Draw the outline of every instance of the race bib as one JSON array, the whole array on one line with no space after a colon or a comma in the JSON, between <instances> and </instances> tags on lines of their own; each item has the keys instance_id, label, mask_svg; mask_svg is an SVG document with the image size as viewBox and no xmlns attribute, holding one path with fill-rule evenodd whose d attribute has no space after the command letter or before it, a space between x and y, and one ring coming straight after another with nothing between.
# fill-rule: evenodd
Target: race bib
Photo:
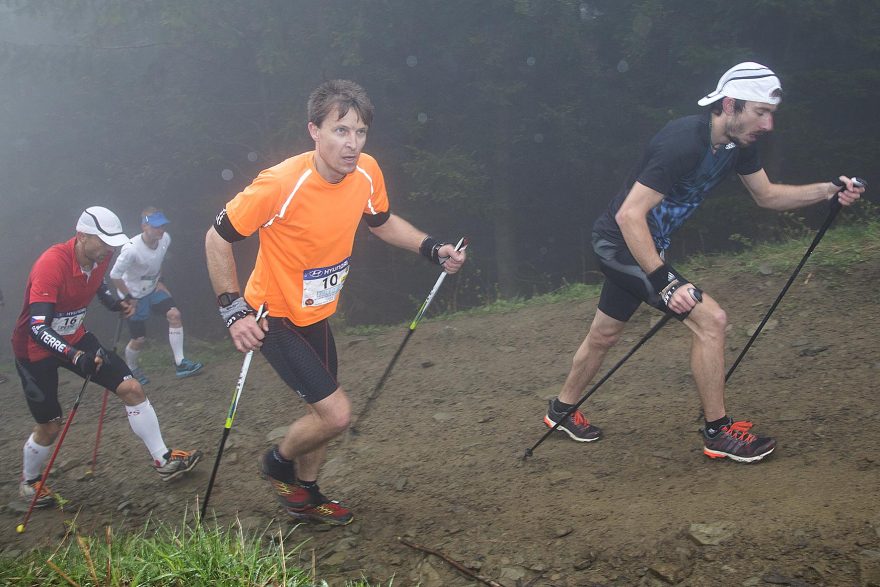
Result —
<instances>
[{"instance_id":1,"label":"race bib","mask_svg":"<svg viewBox=\"0 0 880 587\"><path fill-rule=\"evenodd\" d=\"M320 306L334 301L342 289L349 270L350 258L346 259L332 266L320 268L308 269L303 272L303 290L302 307Z\"/></svg>"},{"instance_id":2,"label":"race bib","mask_svg":"<svg viewBox=\"0 0 880 587\"><path fill-rule=\"evenodd\" d=\"M66 336L74 334L82 323L87 311L86 307L81 309L74 310L54 315L52 320L51 327L58 335Z\"/></svg>"}]
</instances>

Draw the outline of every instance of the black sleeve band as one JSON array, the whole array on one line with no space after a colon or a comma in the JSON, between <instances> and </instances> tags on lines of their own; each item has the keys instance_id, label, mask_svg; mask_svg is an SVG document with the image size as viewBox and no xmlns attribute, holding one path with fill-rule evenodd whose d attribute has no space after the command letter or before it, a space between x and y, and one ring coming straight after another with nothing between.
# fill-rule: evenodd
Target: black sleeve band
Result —
<instances>
[{"instance_id":1,"label":"black sleeve band","mask_svg":"<svg viewBox=\"0 0 880 587\"><path fill-rule=\"evenodd\" d=\"M240 234L234 227L229 219L225 207L215 218L214 227L218 234L225 240L230 243L233 243L245 239L246 235Z\"/></svg>"},{"instance_id":2,"label":"black sleeve band","mask_svg":"<svg viewBox=\"0 0 880 587\"><path fill-rule=\"evenodd\" d=\"M72 361L77 352L76 348L69 344L55 331L50 326L54 313L54 303L39 302L29 305L30 321L30 334L36 343L50 351L56 356L65 360Z\"/></svg>"},{"instance_id":3,"label":"black sleeve band","mask_svg":"<svg viewBox=\"0 0 880 587\"><path fill-rule=\"evenodd\" d=\"M364 214L363 217L368 226L372 228L375 228L380 226L387 222L390 217L390 212L382 212L375 214Z\"/></svg>"}]
</instances>

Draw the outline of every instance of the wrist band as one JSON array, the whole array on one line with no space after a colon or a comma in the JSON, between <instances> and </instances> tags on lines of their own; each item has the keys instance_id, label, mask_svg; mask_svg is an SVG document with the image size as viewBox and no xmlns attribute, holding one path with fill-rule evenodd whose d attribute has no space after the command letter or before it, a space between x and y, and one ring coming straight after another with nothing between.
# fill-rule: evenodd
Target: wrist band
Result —
<instances>
[{"instance_id":1,"label":"wrist band","mask_svg":"<svg viewBox=\"0 0 880 587\"><path fill-rule=\"evenodd\" d=\"M430 236L426 236L420 245L419 250L420 254L435 264L442 265L446 258L441 259L439 255L439 249L449 243L438 240Z\"/></svg>"},{"instance_id":2,"label":"wrist band","mask_svg":"<svg viewBox=\"0 0 880 587\"><path fill-rule=\"evenodd\" d=\"M253 315L254 311L247 303L243 297L238 297L233 302L226 306L219 308L219 312L227 328L228 328L235 322L249 315Z\"/></svg>"},{"instance_id":3,"label":"wrist band","mask_svg":"<svg viewBox=\"0 0 880 587\"><path fill-rule=\"evenodd\" d=\"M680 286L690 282L680 274L671 265L665 264L646 276L656 292L667 306L675 291Z\"/></svg>"}]
</instances>

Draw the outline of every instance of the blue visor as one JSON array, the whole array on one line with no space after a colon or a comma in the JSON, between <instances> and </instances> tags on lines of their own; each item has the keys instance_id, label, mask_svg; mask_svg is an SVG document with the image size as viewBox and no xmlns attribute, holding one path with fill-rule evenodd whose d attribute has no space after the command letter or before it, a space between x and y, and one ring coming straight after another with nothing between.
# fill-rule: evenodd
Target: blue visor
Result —
<instances>
[{"instance_id":1,"label":"blue visor","mask_svg":"<svg viewBox=\"0 0 880 587\"><path fill-rule=\"evenodd\" d=\"M147 224L151 226L156 228L164 226L170 223L169 221L162 211L157 211L143 218L143 224Z\"/></svg>"}]
</instances>

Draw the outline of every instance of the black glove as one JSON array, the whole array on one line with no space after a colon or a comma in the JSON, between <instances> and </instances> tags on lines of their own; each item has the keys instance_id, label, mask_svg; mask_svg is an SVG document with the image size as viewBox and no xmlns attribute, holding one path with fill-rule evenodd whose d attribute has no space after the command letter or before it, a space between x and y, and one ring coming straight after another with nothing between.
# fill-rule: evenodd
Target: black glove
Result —
<instances>
[{"instance_id":1,"label":"black glove","mask_svg":"<svg viewBox=\"0 0 880 587\"><path fill-rule=\"evenodd\" d=\"M107 355L103 349L99 348L98 352L94 354L84 351L78 351L74 358L73 363L84 375L93 376L97 374L103 363L107 359ZM100 362L95 360L100 358Z\"/></svg>"}]
</instances>

